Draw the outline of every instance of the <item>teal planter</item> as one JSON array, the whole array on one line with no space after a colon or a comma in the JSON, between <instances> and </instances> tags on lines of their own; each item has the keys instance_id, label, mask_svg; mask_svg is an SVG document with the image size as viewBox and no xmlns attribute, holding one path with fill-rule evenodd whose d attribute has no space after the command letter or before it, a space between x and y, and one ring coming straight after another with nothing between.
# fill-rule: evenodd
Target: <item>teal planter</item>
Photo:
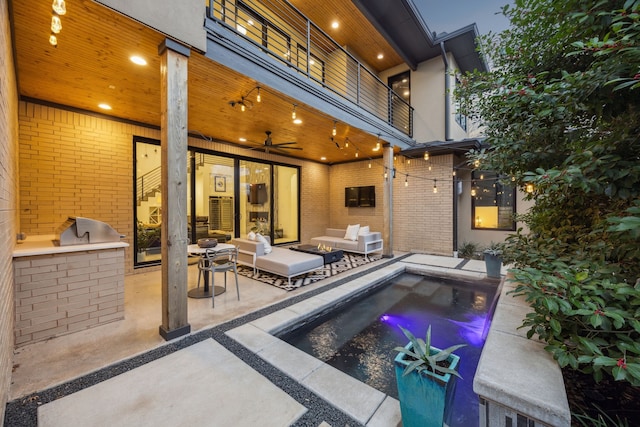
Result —
<instances>
[{"instance_id":1,"label":"teal planter","mask_svg":"<svg viewBox=\"0 0 640 427\"><path fill-rule=\"evenodd\" d=\"M448 418L454 392L456 377L450 374L442 375L424 370L420 372L414 371L406 376L402 376L405 368L410 362L405 359L406 355L399 352L394 361L398 392L401 410L403 427L441 427ZM451 354L448 359L451 369L456 369L459 363L459 356ZM431 346L431 354L440 351ZM404 348L411 349L413 344L409 343Z\"/></svg>"},{"instance_id":2,"label":"teal planter","mask_svg":"<svg viewBox=\"0 0 640 427\"><path fill-rule=\"evenodd\" d=\"M493 278L501 278L501 272L500 274L502 263L502 258L498 255L493 255L488 253L484 253L484 257L486 268L487 276Z\"/></svg>"}]
</instances>

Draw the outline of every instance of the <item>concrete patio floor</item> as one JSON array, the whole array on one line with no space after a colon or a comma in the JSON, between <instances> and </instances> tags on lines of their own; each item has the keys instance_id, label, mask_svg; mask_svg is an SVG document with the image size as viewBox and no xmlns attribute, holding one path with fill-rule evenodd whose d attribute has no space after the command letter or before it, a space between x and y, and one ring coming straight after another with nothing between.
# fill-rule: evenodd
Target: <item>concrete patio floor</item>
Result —
<instances>
[{"instance_id":1,"label":"concrete patio floor","mask_svg":"<svg viewBox=\"0 0 640 427\"><path fill-rule=\"evenodd\" d=\"M18 348L15 353L10 399L15 403L28 401L37 406L37 425L118 425L127 426L142 425L337 425L345 422L351 425L395 425L399 423L399 410L396 403L381 398L370 404L374 410L363 415L358 402L342 405L330 395L323 395L321 380L316 389L282 366L276 368L257 356L264 348L246 342L246 335L234 331L253 320L242 320L257 312L254 323L260 325L260 313L272 307L299 304L333 286L338 293L374 268L409 269L427 274L451 275L480 279L485 278L483 262L418 254L402 257L396 253L396 258L380 260L290 292L240 276L240 302L236 298L233 280L229 292L216 297L216 307L212 309L210 299L189 299L188 311L192 334L186 339L179 338L167 343L157 333L161 321L160 270L125 277L125 320ZM189 289L196 286L197 268L189 266ZM112 365L121 371L108 375L106 380L90 378L107 371ZM155 352L162 354L147 361L142 359ZM215 327L230 322L230 326L218 332ZM129 369L126 364L135 359L142 360ZM54 393L62 398L40 398ZM330 377L330 382L344 381Z\"/></svg>"}]
</instances>

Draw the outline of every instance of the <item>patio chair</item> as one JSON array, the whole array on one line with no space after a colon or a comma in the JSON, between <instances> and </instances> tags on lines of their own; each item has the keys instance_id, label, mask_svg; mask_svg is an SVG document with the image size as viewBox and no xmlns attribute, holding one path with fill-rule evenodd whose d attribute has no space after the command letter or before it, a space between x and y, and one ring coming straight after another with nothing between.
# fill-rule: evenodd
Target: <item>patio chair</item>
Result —
<instances>
[{"instance_id":1,"label":"patio chair","mask_svg":"<svg viewBox=\"0 0 640 427\"><path fill-rule=\"evenodd\" d=\"M239 301L239 290L237 268L237 261L238 251L237 247L226 249L218 249L214 248L208 248L199 263L198 288L200 285L200 276L206 274L211 273L211 285L212 307L216 306L214 300L215 296L215 272L224 272L224 289L227 290L227 271L233 270L235 276L237 295Z\"/></svg>"}]
</instances>

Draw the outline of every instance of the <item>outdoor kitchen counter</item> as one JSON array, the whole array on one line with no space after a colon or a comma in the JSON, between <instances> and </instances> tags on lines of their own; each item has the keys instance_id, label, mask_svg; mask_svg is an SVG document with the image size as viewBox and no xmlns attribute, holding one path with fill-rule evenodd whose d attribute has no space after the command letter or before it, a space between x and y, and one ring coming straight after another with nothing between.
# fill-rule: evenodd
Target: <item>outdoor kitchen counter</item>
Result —
<instances>
[{"instance_id":1,"label":"outdoor kitchen counter","mask_svg":"<svg viewBox=\"0 0 640 427\"><path fill-rule=\"evenodd\" d=\"M54 254L84 251L109 249L116 248L124 248L129 247L129 244L124 242L113 242L86 244L81 244L61 246L54 242L57 236L55 235L40 235L36 236L29 236L23 242L18 243L13 253L13 258L38 255Z\"/></svg>"},{"instance_id":2,"label":"outdoor kitchen counter","mask_svg":"<svg viewBox=\"0 0 640 427\"><path fill-rule=\"evenodd\" d=\"M14 330L15 346L19 347L31 343L124 319L124 288L125 250L130 244L121 241L98 243L83 243L59 246L54 240L58 237L54 235L29 236L16 246L13 253L14 290L15 294Z\"/></svg>"}]
</instances>

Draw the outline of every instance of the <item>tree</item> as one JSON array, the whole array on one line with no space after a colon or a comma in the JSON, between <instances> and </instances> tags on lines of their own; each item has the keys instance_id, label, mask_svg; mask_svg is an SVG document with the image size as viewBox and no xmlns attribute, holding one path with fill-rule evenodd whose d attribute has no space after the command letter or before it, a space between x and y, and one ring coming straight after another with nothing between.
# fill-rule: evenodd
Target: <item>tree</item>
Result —
<instances>
[{"instance_id":1,"label":"tree","mask_svg":"<svg viewBox=\"0 0 640 427\"><path fill-rule=\"evenodd\" d=\"M527 196L536 202L528 213L517 219L528 226L508 238L504 258L515 265L514 275L519 284L516 293L524 295L534 310L524 321L529 337L538 335L561 365L592 373L598 381L605 373L640 386L640 279L640 0L615 1L611 0L516 0L514 7L505 6L502 11L510 20L512 27L499 34L489 34L480 41L492 63L492 72L465 74L457 94L464 102L466 114L479 121L485 130L488 149L471 153L469 162L479 161L482 169L490 169L511 177L522 188L531 183L534 190Z\"/></svg>"}]
</instances>

